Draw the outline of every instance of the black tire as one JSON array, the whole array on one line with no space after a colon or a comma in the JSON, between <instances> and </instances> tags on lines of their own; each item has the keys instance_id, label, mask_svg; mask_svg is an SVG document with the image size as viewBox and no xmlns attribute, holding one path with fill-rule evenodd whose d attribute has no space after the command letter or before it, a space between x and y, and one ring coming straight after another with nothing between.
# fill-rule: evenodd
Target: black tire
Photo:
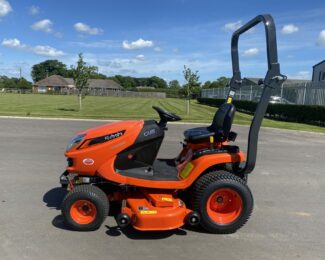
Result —
<instances>
[{"instance_id":1,"label":"black tire","mask_svg":"<svg viewBox=\"0 0 325 260\"><path fill-rule=\"evenodd\" d=\"M64 200L63 200L61 209L63 218L66 225L72 229L78 231L92 231L98 229L104 221L108 214L109 210L109 203L107 197L104 191L97 187L92 185L80 185L77 186L65 196ZM86 207L85 212L88 213L93 209L93 216L91 216L91 222L83 223L76 221L71 214L72 210L71 207L75 208L75 203L79 203L82 201L86 201L88 204L84 204L87 206L89 204L92 207Z\"/></svg>"},{"instance_id":2,"label":"black tire","mask_svg":"<svg viewBox=\"0 0 325 260\"><path fill-rule=\"evenodd\" d=\"M249 218L253 210L253 197L249 188L242 179L235 175L225 171L219 171L217 172L209 172L198 179L194 185L192 196L192 204L193 210L198 212L201 217L201 226L210 233L220 233L222 234L233 233L244 225ZM216 192L221 191L221 189L235 193L235 198L238 194L240 198L233 199L240 201L241 209L235 219L229 223L218 223L210 217L207 208L209 199ZM232 204L236 202L228 202Z\"/></svg>"}]
</instances>

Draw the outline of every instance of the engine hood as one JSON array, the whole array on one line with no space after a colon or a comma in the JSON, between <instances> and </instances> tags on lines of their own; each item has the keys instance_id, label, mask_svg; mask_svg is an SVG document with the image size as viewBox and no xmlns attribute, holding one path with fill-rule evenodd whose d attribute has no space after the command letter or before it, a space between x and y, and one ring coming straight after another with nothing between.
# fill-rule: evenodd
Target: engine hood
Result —
<instances>
[{"instance_id":1,"label":"engine hood","mask_svg":"<svg viewBox=\"0 0 325 260\"><path fill-rule=\"evenodd\" d=\"M128 134L132 129L136 129L143 126L143 120L129 120L131 121L127 121L115 122L106 124L92 128L86 130L79 133L80 134L86 134L85 139L91 139L102 136L115 134L125 130L125 134Z\"/></svg>"}]
</instances>

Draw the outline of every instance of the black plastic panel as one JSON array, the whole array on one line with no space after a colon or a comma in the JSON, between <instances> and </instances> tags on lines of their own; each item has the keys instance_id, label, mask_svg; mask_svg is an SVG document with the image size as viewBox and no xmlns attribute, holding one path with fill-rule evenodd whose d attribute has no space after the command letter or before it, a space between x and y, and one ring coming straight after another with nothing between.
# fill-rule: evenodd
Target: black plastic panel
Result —
<instances>
[{"instance_id":1,"label":"black plastic panel","mask_svg":"<svg viewBox=\"0 0 325 260\"><path fill-rule=\"evenodd\" d=\"M118 155L115 161L115 168L120 170L124 170L142 167L152 166L155 160L160 148L162 142L164 137L164 132L157 124L155 120L149 120L145 122L143 128L139 134L134 144L129 147Z\"/></svg>"}]
</instances>

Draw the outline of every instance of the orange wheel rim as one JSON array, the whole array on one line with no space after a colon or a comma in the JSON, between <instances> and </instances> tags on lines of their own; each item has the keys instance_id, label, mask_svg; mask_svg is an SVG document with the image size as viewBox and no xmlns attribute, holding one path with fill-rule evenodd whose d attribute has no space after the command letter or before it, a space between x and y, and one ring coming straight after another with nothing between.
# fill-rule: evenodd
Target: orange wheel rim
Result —
<instances>
[{"instance_id":1,"label":"orange wheel rim","mask_svg":"<svg viewBox=\"0 0 325 260\"><path fill-rule=\"evenodd\" d=\"M216 191L212 194L210 196L208 200L206 205L207 211L208 216L215 222L222 225L226 225L233 222L240 216L243 209L243 202L241 196L237 192L232 189L228 188L221 188Z\"/></svg>"},{"instance_id":2,"label":"orange wheel rim","mask_svg":"<svg viewBox=\"0 0 325 260\"><path fill-rule=\"evenodd\" d=\"M89 224L94 221L97 215L97 210L95 204L90 201L86 200L77 200L77 201L73 203L70 209L70 213L72 220L76 222L78 224L85 225Z\"/></svg>"}]
</instances>

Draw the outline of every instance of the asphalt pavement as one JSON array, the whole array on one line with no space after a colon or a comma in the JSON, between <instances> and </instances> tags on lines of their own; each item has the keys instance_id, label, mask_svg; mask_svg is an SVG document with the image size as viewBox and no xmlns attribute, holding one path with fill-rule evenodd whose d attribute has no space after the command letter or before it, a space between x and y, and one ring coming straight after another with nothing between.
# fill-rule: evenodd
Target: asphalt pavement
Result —
<instances>
[{"instance_id":1,"label":"asphalt pavement","mask_svg":"<svg viewBox=\"0 0 325 260\"><path fill-rule=\"evenodd\" d=\"M113 217L108 217L100 229L92 232L78 232L67 230L62 221L59 208L64 192L59 186L59 177L66 167L64 152L68 140L77 132L103 123L92 121L11 119L0 118L0 259L142 259L267 259L325 259L325 135L263 128L260 135L257 163L255 171L250 175L248 183L254 195L255 203L253 214L247 224L233 235L218 235L208 234L204 230L184 228L166 232L140 232L131 229L123 232L117 228ZM159 155L161 157L174 157L181 149L182 134L185 129L198 126L174 124L170 125ZM239 133L237 144L246 149L248 127L234 126L234 130Z\"/></svg>"}]
</instances>

